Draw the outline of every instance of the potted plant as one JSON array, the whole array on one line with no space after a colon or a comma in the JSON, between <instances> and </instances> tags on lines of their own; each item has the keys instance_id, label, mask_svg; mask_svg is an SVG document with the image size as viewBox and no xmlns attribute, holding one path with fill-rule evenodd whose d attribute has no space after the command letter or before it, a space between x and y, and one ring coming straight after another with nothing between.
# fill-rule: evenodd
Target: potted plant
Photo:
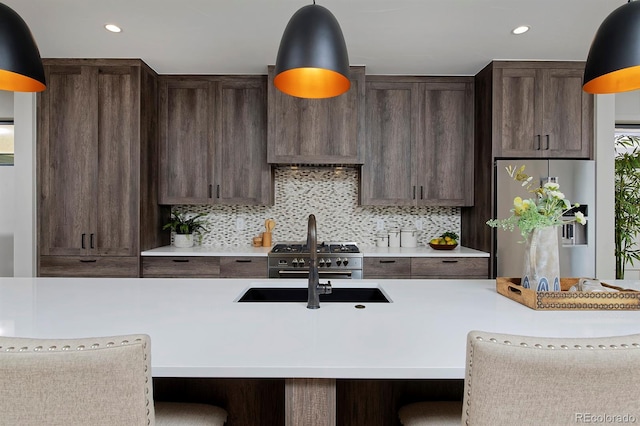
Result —
<instances>
[{"instance_id":1,"label":"potted plant","mask_svg":"<svg viewBox=\"0 0 640 426\"><path fill-rule=\"evenodd\" d=\"M617 135L615 141L616 154L615 161L615 241L616 279L624 279L625 268L627 264L633 265L634 260L640 260L640 251L636 243L636 237L640 232L640 137L628 135Z\"/></svg>"},{"instance_id":2,"label":"potted plant","mask_svg":"<svg viewBox=\"0 0 640 426\"><path fill-rule=\"evenodd\" d=\"M203 231L207 230L202 221L197 220L205 214L198 214L188 218L185 213L176 212L172 212L170 221L163 226L163 230L169 229L175 233L174 238L174 245L181 248L192 247L194 243L193 236L195 232Z\"/></svg>"}]
</instances>

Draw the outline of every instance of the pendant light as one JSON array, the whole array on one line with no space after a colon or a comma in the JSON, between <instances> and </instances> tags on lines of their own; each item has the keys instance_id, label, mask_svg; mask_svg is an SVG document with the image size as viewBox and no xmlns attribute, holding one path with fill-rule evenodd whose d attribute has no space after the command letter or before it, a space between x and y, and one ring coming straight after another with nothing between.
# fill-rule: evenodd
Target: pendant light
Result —
<instances>
[{"instance_id":1,"label":"pendant light","mask_svg":"<svg viewBox=\"0 0 640 426\"><path fill-rule=\"evenodd\" d=\"M39 92L44 90L46 86L43 66L37 45L25 21L13 10L4 4L0 2L0 90L20 92Z\"/></svg>"},{"instance_id":2,"label":"pendant light","mask_svg":"<svg viewBox=\"0 0 640 426\"><path fill-rule=\"evenodd\" d=\"M348 54L342 31L334 15L326 8L316 5L315 0L312 5L304 6L295 13L290 20L284 32L278 51L275 67L274 85L283 92L292 96L303 98L329 98L343 94L350 89Z\"/></svg>"},{"instance_id":3,"label":"pendant light","mask_svg":"<svg viewBox=\"0 0 640 426\"><path fill-rule=\"evenodd\" d=\"M623 92L640 88L640 1L630 1L616 9L602 22L596 33L589 52L585 68L583 83L583 91L594 94L605 94Z\"/></svg>"}]
</instances>

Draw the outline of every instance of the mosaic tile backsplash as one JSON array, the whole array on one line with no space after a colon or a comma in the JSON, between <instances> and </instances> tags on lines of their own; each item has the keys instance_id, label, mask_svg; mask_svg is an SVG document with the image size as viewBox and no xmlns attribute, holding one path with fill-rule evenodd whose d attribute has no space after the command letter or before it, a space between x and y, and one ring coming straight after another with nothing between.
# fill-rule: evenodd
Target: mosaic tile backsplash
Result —
<instances>
[{"instance_id":1,"label":"mosaic tile backsplash","mask_svg":"<svg viewBox=\"0 0 640 426\"><path fill-rule=\"evenodd\" d=\"M374 237L381 225L386 230L395 227L415 227L419 229L418 238L419 247L426 245L430 239L447 231L460 232L460 209L448 207L374 207L358 205L358 171L354 168L307 167L301 168L277 167L275 171L275 202L273 206L223 206L193 205L173 206L178 211L194 214L203 213L208 231L201 235L200 244L204 246L246 246L251 244L252 237L260 235L265 229L265 220L271 218L277 222L272 235L272 241L306 241L307 217L312 213L316 216L318 241L352 241L362 246L375 246Z\"/></svg>"}]
</instances>

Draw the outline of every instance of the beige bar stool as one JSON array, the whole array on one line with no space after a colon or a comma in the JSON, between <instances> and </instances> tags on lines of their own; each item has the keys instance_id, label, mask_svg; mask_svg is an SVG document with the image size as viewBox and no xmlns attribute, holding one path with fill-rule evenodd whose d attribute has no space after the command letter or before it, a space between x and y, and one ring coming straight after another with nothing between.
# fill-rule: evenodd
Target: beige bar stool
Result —
<instances>
[{"instance_id":1,"label":"beige bar stool","mask_svg":"<svg viewBox=\"0 0 640 426\"><path fill-rule=\"evenodd\" d=\"M207 404L159 403L154 408L151 368L150 338L145 334L105 337L97 337L73 339L43 339L0 337L0 422L4 424L80 426L93 425L198 425L224 425L228 416L224 409Z\"/></svg>"},{"instance_id":2,"label":"beige bar stool","mask_svg":"<svg viewBox=\"0 0 640 426\"><path fill-rule=\"evenodd\" d=\"M545 425L565 425L594 422L594 415L621 416L621 423L625 418L640 421L640 399L637 394L640 389L640 334L624 336L589 338L559 338L533 337L477 331L471 331L467 337L467 355L463 404L455 422L455 403L416 403L400 408L399 417L404 426L457 424L479 426Z\"/></svg>"}]
</instances>

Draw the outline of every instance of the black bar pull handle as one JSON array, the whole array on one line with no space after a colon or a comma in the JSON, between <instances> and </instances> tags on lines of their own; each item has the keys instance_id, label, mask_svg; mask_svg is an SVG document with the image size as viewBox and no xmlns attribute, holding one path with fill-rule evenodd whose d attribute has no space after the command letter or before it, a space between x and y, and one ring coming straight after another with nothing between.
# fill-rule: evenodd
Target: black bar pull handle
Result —
<instances>
[{"instance_id":1,"label":"black bar pull handle","mask_svg":"<svg viewBox=\"0 0 640 426\"><path fill-rule=\"evenodd\" d=\"M548 133L546 136L546 146L545 150L549 150L550 148L550 136Z\"/></svg>"},{"instance_id":2,"label":"black bar pull handle","mask_svg":"<svg viewBox=\"0 0 640 426\"><path fill-rule=\"evenodd\" d=\"M86 235L87 234L83 233L81 235L81 248L84 249L86 248L85 243L85 239Z\"/></svg>"},{"instance_id":3,"label":"black bar pull handle","mask_svg":"<svg viewBox=\"0 0 640 426\"><path fill-rule=\"evenodd\" d=\"M189 259L172 259L173 262L180 263L188 263L189 261Z\"/></svg>"},{"instance_id":4,"label":"black bar pull handle","mask_svg":"<svg viewBox=\"0 0 640 426\"><path fill-rule=\"evenodd\" d=\"M208 198L212 198L212 184L209 184L208 187Z\"/></svg>"},{"instance_id":5,"label":"black bar pull handle","mask_svg":"<svg viewBox=\"0 0 640 426\"><path fill-rule=\"evenodd\" d=\"M384 264L391 264L396 262L396 260L380 260L379 263Z\"/></svg>"},{"instance_id":6,"label":"black bar pull handle","mask_svg":"<svg viewBox=\"0 0 640 426\"><path fill-rule=\"evenodd\" d=\"M240 263L250 263L253 261L250 259L236 259L235 262Z\"/></svg>"},{"instance_id":7,"label":"black bar pull handle","mask_svg":"<svg viewBox=\"0 0 640 426\"><path fill-rule=\"evenodd\" d=\"M98 261L95 259L81 259L80 262L83 263L95 263Z\"/></svg>"},{"instance_id":8,"label":"black bar pull handle","mask_svg":"<svg viewBox=\"0 0 640 426\"><path fill-rule=\"evenodd\" d=\"M541 150L541 135L537 134L539 135L536 135L537 142L536 149L537 150Z\"/></svg>"},{"instance_id":9,"label":"black bar pull handle","mask_svg":"<svg viewBox=\"0 0 640 426\"><path fill-rule=\"evenodd\" d=\"M442 260L442 263L458 263L458 260Z\"/></svg>"},{"instance_id":10,"label":"black bar pull handle","mask_svg":"<svg viewBox=\"0 0 640 426\"><path fill-rule=\"evenodd\" d=\"M92 249L96 248L94 246L94 235L96 234L92 233L90 235L90 248Z\"/></svg>"},{"instance_id":11,"label":"black bar pull handle","mask_svg":"<svg viewBox=\"0 0 640 426\"><path fill-rule=\"evenodd\" d=\"M413 198L415 201L416 197L416 187L414 184L413 189Z\"/></svg>"},{"instance_id":12,"label":"black bar pull handle","mask_svg":"<svg viewBox=\"0 0 640 426\"><path fill-rule=\"evenodd\" d=\"M420 199L424 199L424 186L421 185L420 188Z\"/></svg>"}]
</instances>

